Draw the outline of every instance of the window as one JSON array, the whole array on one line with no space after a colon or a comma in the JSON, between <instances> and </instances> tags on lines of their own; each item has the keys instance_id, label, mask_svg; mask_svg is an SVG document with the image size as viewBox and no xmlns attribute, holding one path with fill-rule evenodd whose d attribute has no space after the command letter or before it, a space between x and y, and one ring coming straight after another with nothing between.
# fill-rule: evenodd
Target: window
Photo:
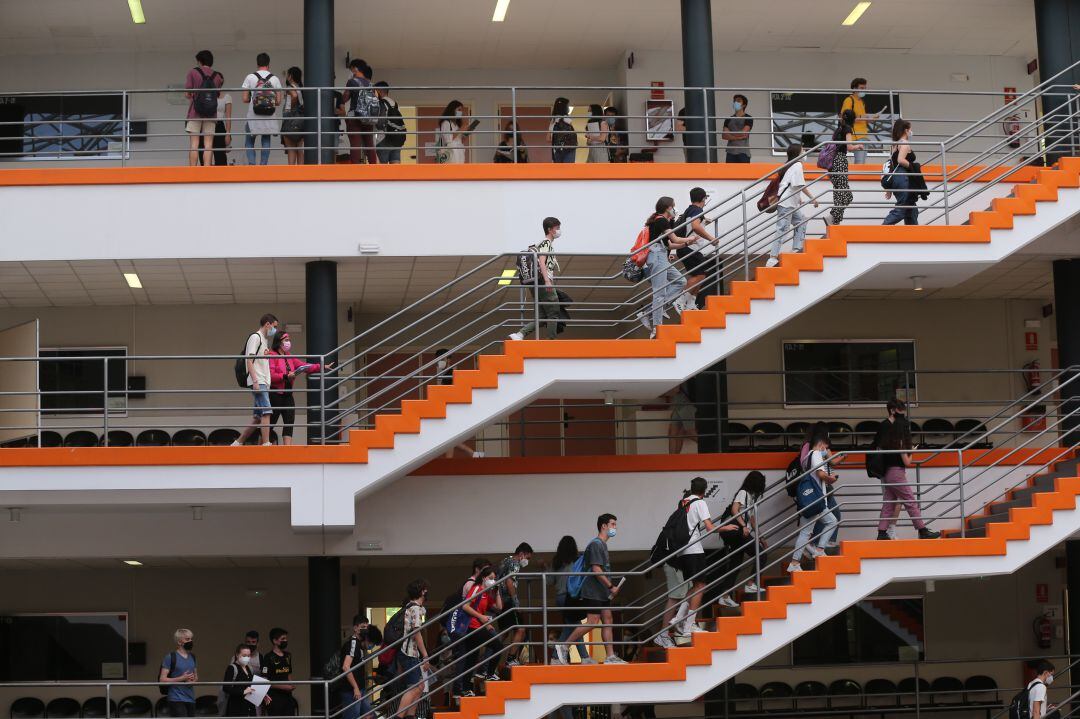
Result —
<instances>
[{"instance_id":1,"label":"window","mask_svg":"<svg viewBox=\"0 0 1080 719\"><path fill-rule=\"evenodd\" d=\"M786 405L864 405L883 404L896 397L913 402L916 398L915 349L913 340L875 340L829 341L802 340L783 342L784 400Z\"/></svg>"},{"instance_id":2,"label":"window","mask_svg":"<svg viewBox=\"0 0 1080 719\"><path fill-rule=\"evenodd\" d=\"M127 679L128 615L122 612L110 614L101 613L71 614L35 614L0 616L0 682L31 681L93 681L111 679Z\"/></svg>"},{"instance_id":3,"label":"window","mask_svg":"<svg viewBox=\"0 0 1080 719\"><path fill-rule=\"evenodd\" d=\"M794 665L912 661L924 659L925 647L922 597L888 597L863 600L797 639L792 645Z\"/></svg>"},{"instance_id":4,"label":"window","mask_svg":"<svg viewBox=\"0 0 1080 719\"><path fill-rule=\"evenodd\" d=\"M831 140L838 125L838 118L843 102L850 94L784 92L770 94L772 117L772 151L774 155L784 155L790 143L801 142L807 150L821 142ZM899 95L885 93L868 93L864 100L867 113L878 117L867 122L870 154L885 156L891 141L891 131L894 121L901 116Z\"/></svg>"},{"instance_id":5,"label":"window","mask_svg":"<svg viewBox=\"0 0 1080 719\"><path fill-rule=\"evenodd\" d=\"M43 160L93 157L100 158L119 158L123 136L124 97L118 93L95 95L52 95L0 96L0 122L11 124L0 124L0 160Z\"/></svg>"},{"instance_id":6,"label":"window","mask_svg":"<svg viewBox=\"0 0 1080 719\"><path fill-rule=\"evenodd\" d=\"M99 414L103 412L105 372L105 357L126 358L127 348L113 348L42 349L38 355L43 358L60 358L39 362L39 384L42 394L41 408L45 414ZM108 405L110 414L123 413L127 405L127 362L122 359L108 362Z\"/></svg>"}]
</instances>

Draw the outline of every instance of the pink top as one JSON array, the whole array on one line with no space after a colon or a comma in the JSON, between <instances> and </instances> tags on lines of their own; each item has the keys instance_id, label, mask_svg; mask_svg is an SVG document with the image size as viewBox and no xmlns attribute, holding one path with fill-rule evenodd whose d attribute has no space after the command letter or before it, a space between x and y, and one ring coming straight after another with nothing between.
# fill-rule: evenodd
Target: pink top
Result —
<instances>
[{"instance_id":1,"label":"pink top","mask_svg":"<svg viewBox=\"0 0 1080 719\"><path fill-rule=\"evenodd\" d=\"M311 372L321 372L321 367L320 363L307 362L291 355L286 355L279 352L270 351L270 372L271 380L270 389L280 392L292 386L287 376L291 372L304 365L311 365Z\"/></svg>"},{"instance_id":2,"label":"pink top","mask_svg":"<svg viewBox=\"0 0 1080 719\"><path fill-rule=\"evenodd\" d=\"M203 82L203 74L207 75L212 77L214 85L219 88L223 86L223 78L222 74L205 65L197 68L192 68L188 71L185 83L185 88L189 90L201 87ZM203 118L198 115L194 108L194 96L189 99L189 106L187 114L187 119L213 120L215 118Z\"/></svg>"}]
</instances>

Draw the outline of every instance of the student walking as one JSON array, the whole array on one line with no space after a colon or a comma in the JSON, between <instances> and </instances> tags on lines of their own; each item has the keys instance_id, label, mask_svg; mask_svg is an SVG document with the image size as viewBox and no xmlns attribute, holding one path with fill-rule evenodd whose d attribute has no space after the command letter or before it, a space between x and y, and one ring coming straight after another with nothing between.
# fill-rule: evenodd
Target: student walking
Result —
<instances>
[{"instance_id":1,"label":"student walking","mask_svg":"<svg viewBox=\"0 0 1080 719\"><path fill-rule=\"evenodd\" d=\"M1054 681L1055 666L1050 662L1044 659L1038 661L1035 666L1036 676L1026 685L1029 715L1029 719L1044 719L1050 712L1054 711L1055 707L1047 703L1047 689Z\"/></svg>"},{"instance_id":2,"label":"student walking","mask_svg":"<svg viewBox=\"0 0 1080 719\"><path fill-rule=\"evenodd\" d=\"M189 70L185 79L186 96L190 101L184 129L189 136L190 147L188 161L190 166L201 164L207 166L212 165L212 153L218 108L222 101L222 96L219 90L223 85L223 76L212 68L214 61L213 54L207 50L202 50L196 54L197 65ZM203 149L199 152L200 144Z\"/></svg>"},{"instance_id":3,"label":"student walking","mask_svg":"<svg viewBox=\"0 0 1080 719\"><path fill-rule=\"evenodd\" d=\"M697 444L696 421L696 406L690 396L688 382L682 382L666 394L670 401L671 410L668 437L669 454L682 454L684 443L687 438Z\"/></svg>"},{"instance_id":4,"label":"student walking","mask_svg":"<svg viewBox=\"0 0 1080 719\"><path fill-rule=\"evenodd\" d=\"M807 220L800 210L802 203L799 194L803 194L810 199L814 207L818 207L818 202L806 187L802 163L798 158L803 154L803 145L794 143L787 148L787 165L781 170L782 178L778 189L779 197L775 237L766 266L771 267L778 265L780 251L784 240L789 232L793 233L793 251L797 253L803 250Z\"/></svg>"},{"instance_id":5,"label":"student walking","mask_svg":"<svg viewBox=\"0 0 1080 719\"><path fill-rule=\"evenodd\" d=\"M176 629L173 636L175 647L162 661L157 682L167 685L166 698L170 717L195 717L195 691L192 683L199 682L195 655L192 653L194 648L194 634L190 629Z\"/></svg>"},{"instance_id":6,"label":"student walking","mask_svg":"<svg viewBox=\"0 0 1080 719\"><path fill-rule=\"evenodd\" d=\"M453 100L444 108L436 136L436 161L440 164L464 164L466 160L464 139L467 135L464 113L464 105L459 101Z\"/></svg>"},{"instance_id":7,"label":"student walking","mask_svg":"<svg viewBox=\"0 0 1080 719\"><path fill-rule=\"evenodd\" d=\"M684 291L686 282L679 271L672 263L678 249L687 245L688 241L672 233L675 218L674 199L666 196L658 199L655 206L655 212L648 217L645 223L649 230L650 243L645 268L645 275L649 278L652 289L651 309L648 315L640 315L641 321L650 332L650 339L655 337L657 329L662 323L667 309Z\"/></svg>"},{"instance_id":8,"label":"student walking","mask_svg":"<svg viewBox=\"0 0 1080 719\"><path fill-rule=\"evenodd\" d=\"M246 699L254 690L252 684L254 675L250 666L252 657L251 647L245 643L237 646L233 660L227 667L222 681L228 683L223 685L223 690L227 698L224 716L231 717L249 717L256 716L256 706ZM269 694L264 702L269 703L270 699Z\"/></svg>"},{"instance_id":9,"label":"student walking","mask_svg":"<svg viewBox=\"0 0 1080 719\"><path fill-rule=\"evenodd\" d=\"M709 198L708 192L700 187L695 187L690 190L690 204L676 221L674 233L685 241L685 245L676 249L676 254L681 261L686 272L686 282L685 291L674 303L675 308L681 313L687 309L697 309L697 297L710 271L709 255L715 251L718 241L705 227L704 207Z\"/></svg>"},{"instance_id":10,"label":"student walking","mask_svg":"<svg viewBox=\"0 0 1080 719\"><path fill-rule=\"evenodd\" d=\"M626 664L624 660L615 654L613 643L613 617L611 607L621 588L621 583L616 584L610 576L611 568L608 544L617 534L617 517L609 512L599 516L596 522L598 533L587 546L584 555L584 564L591 573L582 583L580 593L581 603L586 613L586 624L573 630L564 643L557 644L554 664L569 664L569 647L602 623L601 635L606 651L605 664Z\"/></svg>"},{"instance_id":11,"label":"student walking","mask_svg":"<svg viewBox=\"0 0 1080 719\"><path fill-rule=\"evenodd\" d=\"M356 614L352 622L352 634L342 647L339 655L342 662L339 673L345 674L345 683L338 689L342 719L361 719L368 716L371 711L370 699L366 692L366 676L371 667L362 666L365 655L365 643L370 627L366 614Z\"/></svg>"},{"instance_id":12,"label":"student walking","mask_svg":"<svg viewBox=\"0 0 1080 719\"><path fill-rule=\"evenodd\" d=\"M463 599L468 600L462 609L470 616L463 655L458 659L458 673L463 675L459 681L459 696L472 696L473 692L467 686L467 672L472 672L473 678L486 682L501 680L496 670L503 644L497 634L497 627L494 617L503 611L501 593L496 586L496 567L489 564L480 569L474 578L463 586Z\"/></svg>"},{"instance_id":13,"label":"student walking","mask_svg":"<svg viewBox=\"0 0 1080 719\"><path fill-rule=\"evenodd\" d=\"M827 433L816 427L810 442L810 451L806 466L808 474L799 481L796 499L799 510L798 522L800 527L791 561L786 569L790 573L802 571L801 562L804 553L815 559L826 554L824 547L838 521L827 505L825 494L825 487L839 481L839 476L834 474L829 463L828 438ZM816 546L812 542L812 536L819 521L825 529L818 534Z\"/></svg>"},{"instance_id":14,"label":"student walking","mask_svg":"<svg viewBox=\"0 0 1080 719\"><path fill-rule=\"evenodd\" d=\"M832 138L836 145L836 152L830 171L830 181L833 187L833 205L825 219L827 224L838 225L843 221L846 208L853 202L853 195L850 189L847 153L849 149L861 150L865 146L860 143L854 142L854 132L853 127L855 115L851 109L842 111L840 123Z\"/></svg>"},{"instance_id":15,"label":"student walking","mask_svg":"<svg viewBox=\"0 0 1080 719\"><path fill-rule=\"evenodd\" d=\"M901 504L907 512L921 539L937 539L941 534L927 528L921 516L921 510L906 476L906 468L912 466L912 456L910 451L916 448L912 442L909 423L902 415L891 421L882 440L881 449L893 450L884 456L883 500L878 527L877 540L891 540L890 531L898 520Z\"/></svg>"},{"instance_id":16,"label":"student walking","mask_svg":"<svg viewBox=\"0 0 1080 719\"><path fill-rule=\"evenodd\" d=\"M281 140L286 149L287 160L289 165L298 165L303 164L303 150L305 142L305 135L301 134L304 128L305 116L302 91L303 85L303 76L300 67L293 66L286 71L286 86Z\"/></svg>"},{"instance_id":17,"label":"student walking","mask_svg":"<svg viewBox=\"0 0 1080 719\"><path fill-rule=\"evenodd\" d=\"M758 537L756 516L748 511L761 499L765 489L765 476L757 470L748 473L723 515L719 532L727 552L724 572L728 575L724 583L724 592L730 592L737 585L737 576L742 570L742 564L753 555L755 544L761 547L761 565L765 564L765 540ZM749 594L758 594L761 590L752 577L744 586L744 591ZM731 607L738 606L728 593L719 602L724 606ZM752 565L750 571L755 572Z\"/></svg>"},{"instance_id":18,"label":"student walking","mask_svg":"<svg viewBox=\"0 0 1080 719\"><path fill-rule=\"evenodd\" d=\"M690 593L688 599L687 627L691 633L706 631L697 624L697 614L702 602L708 582L706 572L708 566L703 543L704 531L710 533L715 530L704 496L708 488L708 482L703 477L696 477L691 482L689 493L682 499L682 505L686 511L686 520L689 531L689 542L680 555L681 568L686 581L690 582Z\"/></svg>"},{"instance_id":19,"label":"student walking","mask_svg":"<svg viewBox=\"0 0 1080 719\"><path fill-rule=\"evenodd\" d=\"M732 107L733 115L725 120L723 124L722 139L727 142L726 163L747 163L751 162L750 145L750 138L753 125L753 118L746 111L749 102L747 96L740 94L733 95Z\"/></svg>"},{"instance_id":20,"label":"student walking","mask_svg":"<svg viewBox=\"0 0 1080 719\"><path fill-rule=\"evenodd\" d=\"M553 242L561 237L561 221L554 217L546 217L542 223L545 238L535 245L530 246L522 256L523 261L535 264L531 272L538 272L539 276L534 284L531 277L526 277L519 264L519 279L528 287L538 307L540 321L543 326L543 339L554 340L557 334L561 308L558 295L554 286L556 274L560 268L553 250ZM525 325L522 329L509 335L510 340L521 340L531 336L538 326L535 320Z\"/></svg>"},{"instance_id":21,"label":"student walking","mask_svg":"<svg viewBox=\"0 0 1080 719\"><path fill-rule=\"evenodd\" d=\"M287 332L279 332L274 335L269 353L270 375L270 403L272 411L269 423L271 430L276 425L279 417L282 421L282 432L283 444L292 445L295 423L295 394L293 390L295 382L300 376L323 372L323 367L319 363L302 360L291 354L292 342ZM332 370L334 362L327 362L326 371Z\"/></svg>"},{"instance_id":22,"label":"student walking","mask_svg":"<svg viewBox=\"0 0 1080 719\"><path fill-rule=\"evenodd\" d=\"M248 165L256 165L255 138L260 137L261 151L258 164L263 165L269 164L271 137L278 134L280 130L280 121L277 116L277 109L283 102L282 83L269 69L270 59L268 53L259 53L256 59L257 70L246 77L242 85L243 90L242 101L247 106L245 145Z\"/></svg>"},{"instance_id":23,"label":"student walking","mask_svg":"<svg viewBox=\"0 0 1080 719\"><path fill-rule=\"evenodd\" d=\"M528 567L533 555L533 548L526 542L522 542L516 547L515 552L502 560L499 565L496 580L503 580L498 586L504 608L498 617L498 626L501 633L509 633L510 643L506 664L508 668L518 665L523 641L526 633L524 628L519 623L517 608L520 604L516 574Z\"/></svg>"},{"instance_id":24,"label":"student walking","mask_svg":"<svg viewBox=\"0 0 1080 719\"><path fill-rule=\"evenodd\" d=\"M602 106L594 103L590 107L590 116L585 129L585 136L588 149L587 163L609 163L610 159L607 147L607 140L610 129Z\"/></svg>"},{"instance_id":25,"label":"student walking","mask_svg":"<svg viewBox=\"0 0 1080 719\"><path fill-rule=\"evenodd\" d=\"M390 95L390 85L385 81L380 81L374 85L380 104L381 128L383 135L376 147L376 152L380 164L401 164L401 150L407 139L407 129L398 104Z\"/></svg>"},{"instance_id":26,"label":"student walking","mask_svg":"<svg viewBox=\"0 0 1080 719\"><path fill-rule=\"evenodd\" d=\"M245 365L247 376L247 384L251 389L253 397L253 418L232 446L242 445L257 430L261 432L261 445L270 447L270 416L272 412L269 395L270 384L269 353L269 346L278 332L279 321L274 315L267 313L260 318L259 329L248 337L245 347Z\"/></svg>"},{"instance_id":27,"label":"student walking","mask_svg":"<svg viewBox=\"0 0 1080 719\"><path fill-rule=\"evenodd\" d=\"M867 159L866 141L869 133L868 120L876 119L878 115L868 115L866 109L865 102L867 82L865 78L858 77L852 80L850 86L852 91L850 95L846 97L842 103L840 111L841 117L845 111L851 111L855 117L852 123L853 133L853 140L857 142L858 146L849 147L853 154L853 160L856 165L865 164Z\"/></svg>"},{"instance_id":28,"label":"student walking","mask_svg":"<svg viewBox=\"0 0 1080 719\"><path fill-rule=\"evenodd\" d=\"M897 200L895 206L886 217L882 225L895 225L902 221L907 225L918 225L919 211L917 205L918 193L912 190L919 189L920 184L925 190L925 181L922 177L916 160L916 156L909 143L912 136L912 127L910 121L898 119L894 125L892 132L893 150L891 157L891 180L890 191L886 193L886 199L893 194Z\"/></svg>"},{"instance_id":29,"label":"student walking","mask_svg":"<svg viewBox=\"0 0 1080 719\"><path fill-rule=\"evenodd\" d=\"M570 576L548 576L549 585L553 586L556 594L556 606L562 609L561 616L561 621L565 626L560 630L557 641L561 644L565 644L575 625L579 625L585 617L585 613L573 608L575 603L573 599L568 595L567 584ZM574 537L567 535L560 538L552 565L552 571L557 574L571 572L579 552L578 546ZM583 663L591 663L588 650L584 641L580 639L576 645L581 659Z\"/></svg>"},{"instance_id":30,"label":"student walking","mask_svg":"<svg viewBox=\"0 0 1080 719\"><path fill-rule=\"evenodd\" d=\"M422 630L426 617L425 605L429 588L428 582L422 580L415 580L409 584L406 591L408 601L404 608L403 641L399 654L399 663L400 679L408 688L402 696L396 716L414 719L418 712L418 703L421 697L426 674L430 673L427 650Z\"/></svg>"}]
</instances>

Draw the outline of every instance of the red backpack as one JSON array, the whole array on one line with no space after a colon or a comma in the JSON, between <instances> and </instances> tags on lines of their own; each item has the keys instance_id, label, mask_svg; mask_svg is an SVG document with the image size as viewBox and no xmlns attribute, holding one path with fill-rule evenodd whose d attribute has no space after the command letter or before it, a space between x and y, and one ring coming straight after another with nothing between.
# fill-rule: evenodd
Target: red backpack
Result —
<instances>
[{"instance_id":1,"label":"red backpack","mask_svg":"<svg viewBox=\"0 0 1080 719\"><path fill-rule=\"evenodd\" d=\"M642 229L637 236L631 251L630 260L639 267L643 267L647 261L649 252L650 238L650 230L647 224Z\"/></svg>"},{"instance_id":2,"label":"red backpack","mask_svg":"<svg viewBox=\"0 0 1080 719\"><path fill-rule=\"evenodd\" d=\"M760 212L771 213L776 212L779 201L779 189L782 178L782 173L778 173L772 178L762 194L757 203L757 208Z\"/></svg>"}]
</instances>

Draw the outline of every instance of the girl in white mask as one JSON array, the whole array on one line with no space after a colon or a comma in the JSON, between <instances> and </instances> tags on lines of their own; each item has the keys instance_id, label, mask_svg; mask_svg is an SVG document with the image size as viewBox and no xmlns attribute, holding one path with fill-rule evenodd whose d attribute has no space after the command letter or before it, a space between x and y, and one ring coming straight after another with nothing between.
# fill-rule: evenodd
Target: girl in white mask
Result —
<instances>
[{"instance_id":1,"label":"girl in white mask","mask_svg":"<svg viewBox=\"0 0 1080 719\"><path fill-rule=\"evenodd\" d=\"M464 106L460 101L452 100L443 111L436 135L436 161L440 164L463 164L467 161L464 140L468 133L465 120Z\"/></svg>"},{"instance_id":2,"label":"girl in white mask","mask_svg":"<svg viewBox=\"0 0 1080 719\"><path fill-rule=\"evenodd\" d=\"M256 716L256 707L245 698L255 691L251 686L253 679L253 673L250 667L251 659L251 647L246 644L240 644L236 649L233 662L227 667L222 681L226 683L222 688L227 698L224 716L233 717L251 717ZM263 703L269 706L270 700L268 696ZM231 682L239 682L232 684L227 684Z\"/></svg>"}]
</instances>

